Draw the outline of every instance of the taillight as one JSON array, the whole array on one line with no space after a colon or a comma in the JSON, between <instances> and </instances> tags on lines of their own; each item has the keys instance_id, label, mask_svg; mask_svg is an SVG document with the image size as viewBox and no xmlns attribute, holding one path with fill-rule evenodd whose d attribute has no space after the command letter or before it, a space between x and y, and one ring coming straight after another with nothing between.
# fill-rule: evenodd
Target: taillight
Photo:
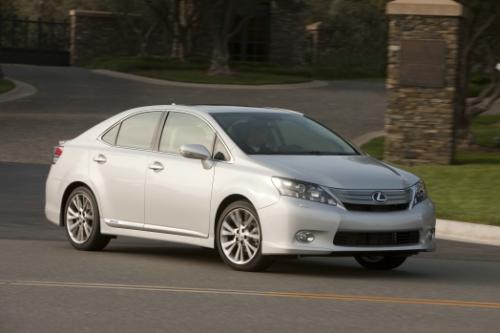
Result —
<instances>
[{"instance_id":1,"label":"taillight","mask_svg":"<svg viewBox=\"0 0 500 333\"><path fill-rule=\"evenodd\" d=\"M51 163L55 164L61 156L63 153L63 142L60 142L59 145L58 145L54 147L53 158L53 162Z\"/></svg>"}]
</instances>

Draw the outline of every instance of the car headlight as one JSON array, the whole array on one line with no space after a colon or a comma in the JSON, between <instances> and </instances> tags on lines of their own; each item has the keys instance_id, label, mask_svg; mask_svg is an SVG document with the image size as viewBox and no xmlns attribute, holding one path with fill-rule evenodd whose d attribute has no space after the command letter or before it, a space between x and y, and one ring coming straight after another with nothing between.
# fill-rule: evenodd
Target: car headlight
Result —
<instances>
[{"instance_id":1,"label":"car headlight","mask_svg":"<svg viewBox=\"0 0 500 333\"><path fill-rule=\"evenodd\" d=\"M324 189L319 185L311 183L290 179L285 178L273 177L272 181L280 193L281 195L317 202L332 205L337 205L337 201Z\"/></svg>"},{"instance_id":2,"label":"car headlight","mask_svg":"<svg viewBox=\"0 0 500 333\"><path fill-rule=\"evenodd\" d=\"M420 181L411 187L413 195L412 206L413 207L420 203L424 201L428 198L426 187L424 181Z\"/></svg>"}]
</instances>

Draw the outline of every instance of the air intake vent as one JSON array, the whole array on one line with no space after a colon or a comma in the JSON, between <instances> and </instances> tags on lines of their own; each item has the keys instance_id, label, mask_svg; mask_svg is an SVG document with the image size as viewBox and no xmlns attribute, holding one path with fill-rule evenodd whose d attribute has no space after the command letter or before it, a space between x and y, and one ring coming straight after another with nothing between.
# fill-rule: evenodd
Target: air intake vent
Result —
<instances>
[{"instance_id":1,"label":"air intake vent","mask_svg":"<svg viewBox=\"0 0 500 333\"><path fill-rule=\"evenodd\" d=\"M413 231L382 232L350 232L340 231L336 233L333 243L340 246L380 246L403 245L417 244L419 241L419 233L418 229Z\"/></svg>"},{"instance_id":2,"label":"air intake vent","mask_svg":"<svg viewBox=\"0 0 500 333\"><path fill-rule=\"evenodd\" d=\"M364 205L356 204L344 203L344 207L348 210L353 211L374 212L388 212L399 211L408 209L409 205L408 204L386 205Z\"/></svg>"}]
</instances>

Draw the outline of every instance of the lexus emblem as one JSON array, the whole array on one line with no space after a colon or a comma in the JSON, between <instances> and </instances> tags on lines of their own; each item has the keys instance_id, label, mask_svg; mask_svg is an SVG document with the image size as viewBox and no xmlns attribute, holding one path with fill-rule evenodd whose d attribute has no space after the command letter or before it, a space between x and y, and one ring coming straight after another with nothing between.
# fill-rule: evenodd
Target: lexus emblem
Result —
<instances>
[{"instance_id":1,"label":"lexus emblem","mask_svg":"<svg viewBox=\"0 0 500 333\"><path fill-rule=\"evenodd\" d=\"M387 200L387 195L382 192L375 192L374 194L373 192L372 198L375 202L380 203L385 203Z\"/></svg>"}]
</instances>

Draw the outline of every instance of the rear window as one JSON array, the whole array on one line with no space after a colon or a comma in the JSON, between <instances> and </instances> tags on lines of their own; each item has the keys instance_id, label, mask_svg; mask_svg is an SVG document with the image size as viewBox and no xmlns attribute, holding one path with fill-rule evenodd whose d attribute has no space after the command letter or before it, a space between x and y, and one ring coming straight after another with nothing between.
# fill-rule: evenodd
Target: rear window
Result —
<instances>
[{"instance_id":1,"label":"rear window","mask_svg":"<svg viewBox=\"0 0 500 333\"><path fill-rule=\"evenodd\" d=\"M119 128L119 124L118 124L114 126L109 130L102 136L102 140L107 143L111 145L115 145L116 137L118 133Z\"/></svg>"}]
</instances>

